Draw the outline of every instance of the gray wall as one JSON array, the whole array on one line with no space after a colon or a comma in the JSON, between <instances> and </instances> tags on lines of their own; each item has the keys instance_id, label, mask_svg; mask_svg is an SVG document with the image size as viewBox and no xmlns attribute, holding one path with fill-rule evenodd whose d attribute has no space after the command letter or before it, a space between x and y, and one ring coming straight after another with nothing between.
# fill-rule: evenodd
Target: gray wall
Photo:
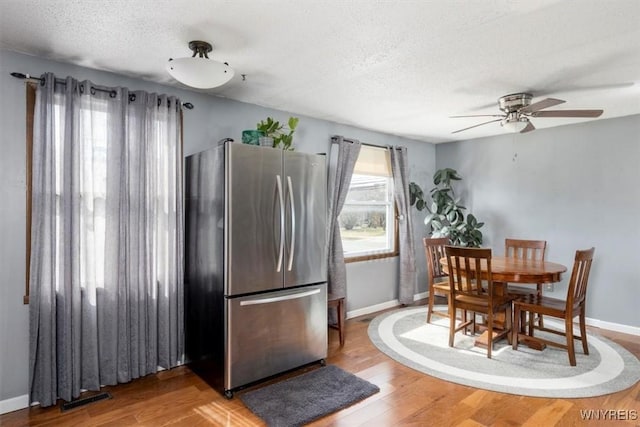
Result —
<instances>
[{"instance_id":1,"label":"gray wall","mask_svg":"<svg viewBox=\"0 0 640 427\"><path fill-rule=\"evenodd\" d=\"M436 146L302 116L295 140L297 150L308 152L328 152L330 135L339 134L373 144L407 145L410 158L410 180L420 183L427 192L431 187L431 178L437 167L454 167L463 174L462 189L470 210L487 223L485 244L500 253L504 237L545 238L548 242L548 258L570 266L575 249L595 245L597 250L592 274L588 317L639 327L640 321L634 305L639 300L638 281L640 277L640 226L635 217L640 208L640 141L640 116L632 116L532 132L527 135L508 135ZM92 80L97 83L174 94L197 107L184 113L185 154L200 151L224 137L240 138L241 132L267 116L286 119L290 114L180 89L0 50L0 126L2 136L0 164L0 401L27 394L28 368L28 307L22 304L25 276L25 92L23 83L8 74L13 71L39 75L46 71ZM348 311L396 300L397 259L390 259L348 264ZM415 237L418 267L417 293L426 291L426 269L421 240L424 230L422 215L414 211ZM609 295L616 295L617 305L595 303L610 300ZM555 293L563 294L565 283Z\"/></svg>"},{"instance_id":2,"label":"gray wall","mask_svg":"<svg viewBox=\"0 0 640 427\"><path fill-rule=\"evenodd\" d=\"M527 134L513 134L438 145L436 149L437 168L450 167L458 170L464 179L460 186L466 206L482 221L486 221L484 245L494 248L494 254L503 255L505 237L538 239L547 239L547 259L564 264L571 270L575 250L595 246L596 250L588 289L587 318L639 327L640 321L637 305L640 300L640 191L640 115L537 130ZM558 297L566 296L566 285L570 274L565 274L563 282L555 287L554 294Z\"/></svg>"},{"instance_id":3,"label":"gray wall","mask_svg":"<svg viewBox=\"0 0 640 427\"><path fill-rule=\"evenodd\" d=\"M23 82L10 76L10 72L16 71L38 76L48 70L59 76L71 75L79 79L89 79L100 85L127 87L177 95L184 101L191 101L196 109L184 113L184 132L185 154L193 153L210 146L223 137L231 137L239 141L242 129L253 128L256 122L270 115L279 119L286 119L290 114L194 92L155 84L140 80L0 50L0 126L2 136L0 165L0 401L26 394L28 378L28 306L22 304L25 278L25 91ZM433 145L368 131L325 121L302 117L294 140L297 150L307 152L328 152L330 135L339 134L373 144L406 145L410 154L410 179L424 182L435 170L435 149ZM396 260L383 260L348 265L348 311L386 302L397 297L396 287L397 265ZM418 256L419 282L418 293L426 290L424 256ZM416 242L420 243L423 227L416 225Z\"/></svg>"}]
</instances>

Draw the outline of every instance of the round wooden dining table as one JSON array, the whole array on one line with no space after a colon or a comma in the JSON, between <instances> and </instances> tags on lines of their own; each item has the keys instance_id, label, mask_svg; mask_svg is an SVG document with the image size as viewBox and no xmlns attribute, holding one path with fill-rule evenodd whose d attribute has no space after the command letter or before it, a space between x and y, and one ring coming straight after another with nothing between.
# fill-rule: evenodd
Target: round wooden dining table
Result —
<instances>
[{"instance_id":1,"label":"round wooden dining table","mask_svg":"<svg viewBox=\"0 0 640 427\"><path fill-rule=\"evenodd\" d=\"M546 261L500 256L492 256L491 261L491 272L494 294L501 295L506 294L507 283L529 284L536 285L539 283L552 283L561 281L561 274L567 271L567 267L561 264ZM485 332L476 340L476 344L485 347L488 342L488 338ZM482 275L483 280L487 280L487 265L484 259L481 263ZM447 257L442 257L440 262L445 272L449 273L449 267ZM541 350L545 347L536 345L537 343L524 341L532 348ZM475 269L474 265L471 269ZM501 323L498 318L498 323Z\"/></svg>"},{"instance_id":2,"label":"round wooden dining table","mask_svg":"<svg viewBox=\"0 0 640 427\"><path fill-rule=\"evenodd\" d=\"M518 283L527 284L550 283L559 282L561 279L561 274L567 271L567 267L561 264L546 261L514 258L501 256L492 256L491 261L492 281L497 284L504 283ZM448 272L448 262L446 257L442 257L440 262L445 272ZM483 270L483 279L486 279L486 262L480 263Z\"/></svg>"}]
</instances>

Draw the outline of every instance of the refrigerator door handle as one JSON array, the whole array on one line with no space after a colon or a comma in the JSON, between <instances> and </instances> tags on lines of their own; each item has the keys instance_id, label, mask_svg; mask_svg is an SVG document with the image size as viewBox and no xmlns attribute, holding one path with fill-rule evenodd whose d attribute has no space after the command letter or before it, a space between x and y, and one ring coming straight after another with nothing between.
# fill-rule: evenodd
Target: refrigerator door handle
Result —
<instances>
[{"instance_id":1,"label":"refrigerator door handle","mask_svg":"<svg viewBox=\"0 0 640 427\"><path fill-rule=\"evenodd\" d=\"M276 182L278 193L278 198L280 206L280 233L279 252L276 271L280 272L282 268L284 254L285 234L285 223L284 202L284 198L282 186L282 181L280 175L276 175Z\"/></svg>"},{"instance_id":2,"label":"refrigerator door handle","mask_svg":"<svg viewBox=\"0 0 640 427\"><path fill-rule=\"evenodd\" d=\"M265 304L283 301L288 300L297 299L317 294L321 292L320 287L315 289L302 292L294 293L273 297L264 298L241 301L239 306L245 306L254 305Z\"/></svg>"},{"instance_id":3,"label":"refrigerator door handle","mask_svg":"<svg viewBox=\"0 0 640 427\"><path fill-rule=\"evenodd\" d=\"M291 219L291 237L290 242L289 257L287 269L289 271L293 270L292 269L295 251L295 243L296 221L296 216L294 203L292 183L291 177L287 175L287 181L289 198Z\"/></svg>"}]
</instances>

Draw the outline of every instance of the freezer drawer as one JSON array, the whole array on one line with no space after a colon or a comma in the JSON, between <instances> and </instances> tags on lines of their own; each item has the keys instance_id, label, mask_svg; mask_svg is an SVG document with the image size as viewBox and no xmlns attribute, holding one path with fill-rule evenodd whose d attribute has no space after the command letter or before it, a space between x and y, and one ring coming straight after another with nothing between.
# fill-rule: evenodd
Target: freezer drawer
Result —
<instances>
[{"instance_id":1,"label":"freezer drawer","mask_svg":"<svg viewBox=\"0 0 640 427\"><path fill-rule=\"evenodd\" d=\"M326 358L327 352L327 304L326 283L292 289L269 292L246 297L227 299L227 339L225 365L225 390L230 390L306 364Z\"/></svg>"}]
</instances>

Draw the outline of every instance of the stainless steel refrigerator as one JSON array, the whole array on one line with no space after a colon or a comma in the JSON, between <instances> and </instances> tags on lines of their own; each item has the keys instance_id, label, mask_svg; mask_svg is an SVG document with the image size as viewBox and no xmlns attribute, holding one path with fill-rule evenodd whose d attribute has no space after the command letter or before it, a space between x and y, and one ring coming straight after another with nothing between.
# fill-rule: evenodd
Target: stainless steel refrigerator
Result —
<instances>
[{"instance_id":1,"label":"stainless steel refrigerator","mask_svg":"<svg viewBox=\"0 0 640 427\"><path fill-rule=\"evenodd\" d=\"M229 142L187 157L185 167L185 295L186 355L192 369L229 398L235 390L252 383L312 362L323 361L327 353L327 332L326 163L325 156Z\"/></svg>"}]
</instances>

